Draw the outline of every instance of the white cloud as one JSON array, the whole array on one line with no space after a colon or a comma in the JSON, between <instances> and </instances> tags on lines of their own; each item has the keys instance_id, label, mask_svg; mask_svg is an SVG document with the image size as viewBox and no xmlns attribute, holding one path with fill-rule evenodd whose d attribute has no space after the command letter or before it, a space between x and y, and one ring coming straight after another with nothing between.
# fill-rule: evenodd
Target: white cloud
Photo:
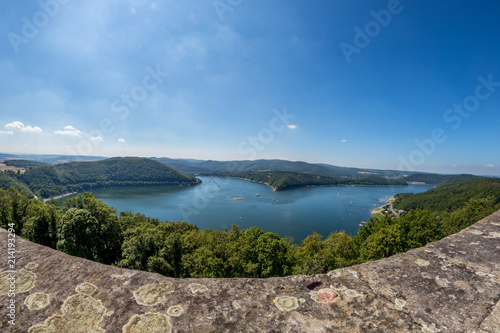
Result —
<instances>
[{"instance_id":1,"label":"white cloud","mask_svg":"<svg viewBox=\"0 0 500 333\"><path fill-rule=\"evenodd\" d=\"M122 143L126 143L126 140L122 138L121 138L117 140L119 141L117 142Z\"/></svg>"},{"instance_id":2,"label":"white cloud","mask_svg":"<svg viewBox=\"0 0 500 333\"><path fill-rule=\"evenodd\" d=\"M493 164L486 164L485 167L493 168L496 166Z\"/></svg>"},{"instance_id":3,"label":"white cloud","mask_svg":"<svg viewBox=\"0 0 500 333\"><path fill-rule=\"evenodd\" d=\"M18 121L14 121L14 122L6 124L5 127L5 128L13 130L16 130L27 133L35 133L37 134L42 133L42 129L41 128L36 126L34 127L30 126L26 126L22 123Z\"/></svg>"},{"instance_id":4,"label":"white cloud","mask_svg":"<svg viewBox=\"0 0 500 333\"><path fill-rule=\"evenodd\" d=\"M15 133L12 131L1 131L0 129L0 134L5 135L12 135Z\"/></svg>"},{"instance_id":5,"label":"white cloud","mask_svg":"<svg viewBox=\"0 0 500 333\"><path fill-rule=\"evenodd\" d=\"M288 124L290 125L286 125L286 127L293 130L297 128L297 125L293 124Z\"/></svg>"},{"instance_id":6,"label":"white cloud","mask_svg":"<svg viewBox=\"0 0 500 333\"><path fill-rule=\"evenodd\" d=\"M342 139L341 142L344 143L348 141L346 139Z\"/></svg>"},{"instance_id":7,"label":"white cloud","mask_svg":"<svg viewBox=\"0 0 500 333\"><path fill-rule=\"evenodd\" d=\"M98 137L92 137L89 139L95 142L101 142L105 141L102 137L96 136Z\"/></svg>"},{"instance_id":8,"label":"white cloud","mask_svg":"<svg viewBox=\"0 0 500 333\"><path fill-rule=\"evenodd\" d=\"M82 133L82 132L78 130L72 126L70 125L68 125L64 127L64 131L58 130L54 131L54 134L66 136L71 136L80 137Z\"/></svg>"}]
</instances>

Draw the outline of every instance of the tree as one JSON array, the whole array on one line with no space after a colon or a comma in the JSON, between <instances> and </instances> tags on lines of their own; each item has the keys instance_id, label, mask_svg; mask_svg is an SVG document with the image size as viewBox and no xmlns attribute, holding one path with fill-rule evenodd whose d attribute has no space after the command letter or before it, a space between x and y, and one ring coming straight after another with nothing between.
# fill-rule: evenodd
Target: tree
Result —
<instances>
[{"instance_id":1,"label":"tree","mask_svg":"<svg viewBox=\"0 0 500 333\"><path fill-rule=\"evenodd\" d=\"M348 235L343 231L335 233L331 233L329 237L324 242L325 246L321 253L325 268L325 272L339 268L350 266L356 263L359 255L358 249L352 237Z\"/></svg>"},{"instance_id":2,"label":"tree","mask_svg":"<svg viewBox=\"0 0 500 333\"><path fill-rule=\"evenodd\" d=\"M324 248L324 243L322 240L322 236L315 232L314 231L313 235L308 235L303 241L295 250L294 254L294 258L296 265L294 270L294 274L317 274L324 273L323 261L321 257L320 253Z\"/></svg>"},{"instance_id":3,"label":"tree","mask_svg":"<svg viewBox=\"0 0 500 333\"><path fill-rule=\"evenodd\" d=\"M98 241L95 245L96 248L98 261L107 264L113 263L120 259L121 255L121 246L123 239L121 225L118 221L117 213L116 209L108 206L101 201L96 199L92 193L85 193L69 199L64 204L65 208L70 208L83 209L89 212L92 217L96 220L98 224L96 234Z\"/></svg>"},{"instance_id":4,"label":"tree","mask_svg":"<svg viewBox=\"0 0 500 333\"><path fill-rule=\"evenodd\" d=\"M403 252L414 248L421 247L429 243L443 238L442 230L439 227L440 225L436 215L427 210L421 211L415 211L415 210L403 215L399 218L398 222L402 230L402 242Z\"/></svg>"},{"instance_id":5,"label":"tree","mask_svg":"<svg viewBox=\"0 0 500 333\"><path fill-rule=\"evenodd\" d=\"M58 242L55 248L68 254L73 255L92 260L99 261L97 245L99 241L98 235L99 223L87 210L74 208L70 208L63 216L58 226L57 233Z\"/></svg>"},{"instance_id":6,"label":"tree","mask_svg":"<svg viewBox=\"0 0 500 333\"><path fill-rule=\"evenodd\" d=\"M399 224L394 224L385 227L370 235L361 246L360 251L360 258L364 261L381 259L382 258L391 256L402 251L403 247L401 242L402 238L402 231Z\"/></svg>"},{"instance_id":7,"label":"tree","mask_svg":"<svg viewBox=\"0 0 500 333\"><path fill-rule=\"evenodd\" d=\"M282 276L290 274L292 272L293 262L291 259L291 250L292 246L291 243L281 238L275 233L268 232L261 235L258 239L256 249L258 255L257 259L260 267L259 277L263 277Z\"/></svg>"},{"instance_id":8,"label":"tree","mask_svg":"<svg viewBox=\"0 0 500 333\"><path fill-rule=\"evenodd\" d=\"M450 213L443 214L441 227L443 236L446 236L457 232L471 225L477 221L489 215L499 209L499 204L496 204L497 199L491 195L485 198L472 198L462 207Z\"/></svg>"},{"instance_id":9,"label":"tree","mask_svg":"<svg viewBox=\"0 0 500 333\"><path fill-rule=\"evenodd\" d=\"M57 224L61 216L61 211L56 207L52 205L48 205L38 201L32 201L26 211L26 216L22 232L22 236L29 240L52 248L56 248L57 242Z\"/></svg>"}]
</instances>

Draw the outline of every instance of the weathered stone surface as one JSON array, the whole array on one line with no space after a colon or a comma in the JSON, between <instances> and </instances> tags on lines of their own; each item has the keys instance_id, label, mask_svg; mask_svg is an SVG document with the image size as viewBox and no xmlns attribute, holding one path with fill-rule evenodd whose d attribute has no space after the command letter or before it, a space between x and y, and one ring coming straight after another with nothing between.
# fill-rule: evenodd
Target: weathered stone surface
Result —
<instances>
[{"instance_id":1,"label":"weathered stone surface","mask_svg":"<svg viewBox=\"0 0 500 333\"><path fill-rule=\"evenodd\" d=\"M13 270L7 260L7 233L2 229L0 233L0 249L5 252L0 258L0 332L194 332L198 333L243 332L500 332L500 211L459 233L421 248L388 258L319 275L261 279L172 279L156 274L117 268L70 256L16 237L16 264ZM15 297L9 297L10 282L6 280L14 269L19 277L19 286ZM10 324L8 304L15 299L15 325Z\"/></svg>"}]
</instances>

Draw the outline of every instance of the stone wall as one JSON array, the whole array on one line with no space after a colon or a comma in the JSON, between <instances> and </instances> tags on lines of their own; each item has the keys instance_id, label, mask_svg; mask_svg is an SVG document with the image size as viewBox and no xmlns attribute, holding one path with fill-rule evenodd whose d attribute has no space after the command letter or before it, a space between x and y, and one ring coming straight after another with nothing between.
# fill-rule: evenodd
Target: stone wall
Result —
<instances>
[{"instance_id":1,"label":"stone wall","mask_svg":"<svg viewBox=\"0 0 500 333\"><path fill-rule=\"evenodd\" d=\"M500 211L459 233L423 247L385 259L317 275L262 279L172 279L156 274L117 268L75 257L17 238L15 255L16 295L9 298L10 284L8 278L14 273L9 266L7 249L8 237L5 229L0 232L0 332L191 332L195 333L246 332L462 332L500 332ZM15 315L15 325L9 324L11 310ZM14 303L13 310L7 307Z\"/></svg>"}]
</instances>

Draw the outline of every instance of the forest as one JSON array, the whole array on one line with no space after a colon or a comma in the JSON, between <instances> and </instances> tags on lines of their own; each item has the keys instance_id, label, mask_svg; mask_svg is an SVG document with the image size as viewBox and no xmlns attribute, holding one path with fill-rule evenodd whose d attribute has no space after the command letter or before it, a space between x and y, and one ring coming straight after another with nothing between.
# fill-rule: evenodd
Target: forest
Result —
<instances>
[{"instance_id":1,"label":"forest","mask_svg":"<svg viewBox=\"0 0 500 333\"><path fill-rule=\"evenodd\" d=\"M399 195L394 205L409 212L398 217L370 218L367 224L363 225L355 236L351 236L342 231L334 231L325 237L316 233L308 236L299 244L294 244L293 240L254 227L242 230L236 224L225 230L201 229L186 222L161 221L138 213L120 212L98 200L90 193L84 193L66 200L63 204L46 203L30 198L13 187L8 190L0 190L0 227L5 228L13 222L17 234L29 240L66 253L106 264L158 273L172 277L261 277L284 276L292 274L319 274L335 269L378 259L419 247L457 232L500 209L500 179L482 179L477 181L443 186L427 192L413 195Z\"/></svg>"},{"instance_id":2,"label":"forest","mask_svg":"<svg viewBox=\"0 0 500 333\"><path fill-rule=\"evenodd\" d=\"M407 182L419 182L431 185L441 186L444 185L458 183L463 182L467 182L484 178L481 176L477 176L469 174L451 175L446 175L427 173L418 173L412 174L403 179Z\"/></svg>"},{"instance_id":3,"label":"forest","mask_svg":"<svg viewBox=\"0 0 500 333\"><path fill-rule=\"evenodd\" d=\"M315 174L294 172L274 171L215 171L206 173L200 173L200 175L237 178L265 184L277 191L306 186L402 186L407 186L406 180L398 179L391 179L375 176L347 178L323 176Z\"/></svg>"},{"instance_id":4,"label":"forest","mask_svg":"<svg viewBox=\"0 0 500 333\"><path fill-rule=\"evenodd\" d=\"M143 158L112 158L103 160L90 162L75 162L53 165L29 161L4 161L16 166L26 167L27 171L22 174L8 172L0 176L0 188L7 188L13 186L29 195L36 195L42 198L48 198L66 193L88 191L101 187L118 186L170 185L194 185L202 182L193 176L183 173L154 160Z\"/></svg>"}]
</instances>

